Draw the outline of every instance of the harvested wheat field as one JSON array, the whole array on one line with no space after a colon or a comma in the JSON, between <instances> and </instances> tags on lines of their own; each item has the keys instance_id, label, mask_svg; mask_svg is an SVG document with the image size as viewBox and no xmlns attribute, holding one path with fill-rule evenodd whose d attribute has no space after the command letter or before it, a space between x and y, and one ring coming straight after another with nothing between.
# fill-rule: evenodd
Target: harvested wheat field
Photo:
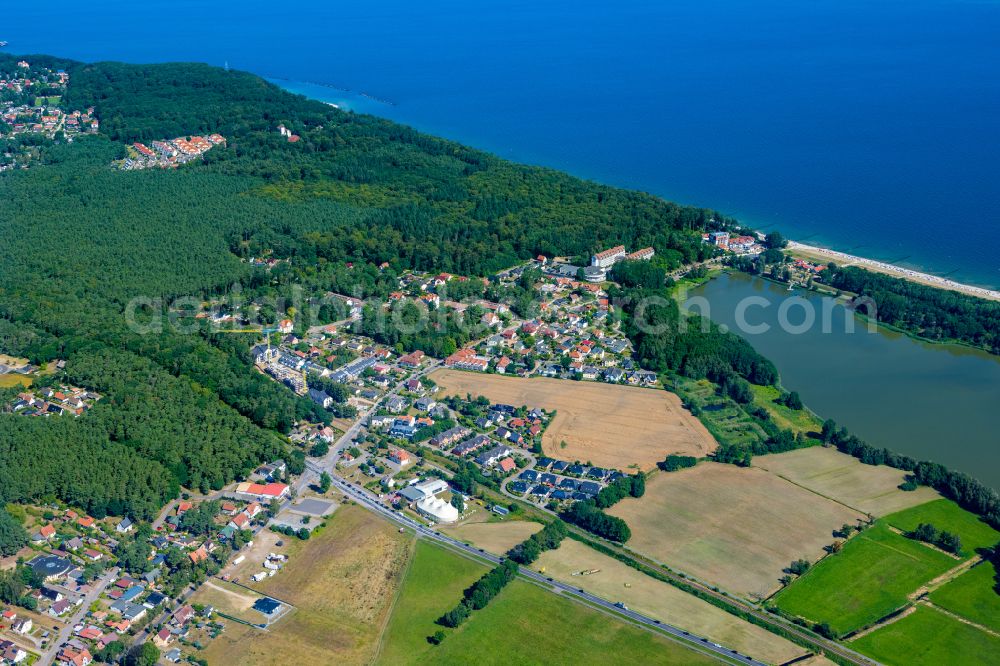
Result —
<instances>
[{"instance_id":1,"label":"harvested wheat field","mask_svg":"<svg viewBox=\"0 0 1000 666\"><path fill-rule=\"evenodd\" d=\"M658 473L647 483L645 495L639 499L626 498L606 512L624 519L633 531L628 546L678 570L736 594L754 597L766 596L779 587L782 570L794 560L804 558L814 562L824 554L823 546L834 542L832 532L846 523L854 524L861 514L760 469L706 462L693 468L671 473Z\"/></svg>"},{"instance_id":2,"label":"harvested wheat field","mask_svg":"<svg viewBox=\"0 0 1000 666\"><path fill-rule=\"evenodd\" d=\"M441 528L458 540L469 542L476 547L495 554L503 554L542 528L540 523L528 521L505 520L498 522L467 522L457 526Z\"/></svg>"},{"instance_id":3,"label":"harvested wheat field","mask_svg":"<svg viewBox=\"0 0 1000 666\"><path fill-rule=\"evenodd\" d=\"M295 605L294 613L276 622L268 631L260 631L229 622L224 633L209 644L202 656L213 664L251 664L272 665L328 663L363 664L371 660L412 551L412 537L401 534L391 524L356 506L345 505L330 517L326 527L307 541L286 540L289 562L283 571L253 587L261 592Z\"/></svg>"},{"instance_id":4,"label":"harvested wheat field","mask_svg":"<svg viewBox=\"0 0 1000 666\"><path fill-rule=\"evenodd\" d=\"M591 382L583 382L536 377L528 379L442 369L432 375L444 395L482 395L494 402L556 410L557 414L545 432L542 447L547 455L564 460L589 462L597 466L625 470L636 465L645 470L651 469L669 454L704 456L716 449L716 442L700 421L683 408L678 396L667 391Z\"/></svg>"},{"instance_id":5,"label":"harvested wheat field","mask_svg":"<svg viewBox=\"0 0 1000 666\"><path fill-rule=\"evenodd\" d=\"M877 466L867 465L833 448L821 447L812 447L788 452L754 457L753 464L819 494L832 499L862 512L880 516L898 511L939 498L939 494L931 488L922 486L914 491L902 491L897 488L904 479L904 472L887 466Z\"/></svg>"},{"instance_id":6,"label":"harvested wheat field","mask_svg":"<svg viewBox=\"0 0 1000 666\"><path fill-rule=\"evenodd\" d=\"M768 663L784 663L806 654L806 650L759 627L737 617L671 585L647 576L618 561L574 540L565 539L557 550L544 552L532 567L536 569L543 569L545 574L612 601L625 603L629 608L709 639ZM572 575L595 570L600 570L588 575Z\"/></svg>"}]
</instances>

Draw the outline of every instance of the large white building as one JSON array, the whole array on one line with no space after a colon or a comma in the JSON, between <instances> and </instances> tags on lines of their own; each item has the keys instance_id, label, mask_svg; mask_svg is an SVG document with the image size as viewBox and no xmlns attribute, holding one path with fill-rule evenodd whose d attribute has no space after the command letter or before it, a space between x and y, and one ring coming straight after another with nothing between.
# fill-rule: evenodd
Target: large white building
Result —
<instances>
[{"instance_id":1,"label":"large white building","mask_svg":"<svg viewBox=\"0 0 1000 666\"><path fill-rule=\"evenodd\" d=\"M424 493L425 496L431 496L436 495L448 490L449 487L447 483L441 479L436 478L432 478L416 484L415 483L414 487Z\"/></svg>"},{"instance_id":2,"label":"large white building","mask_svg":"<svg viewBox=\"0 0 1000 666\"><path fill-rule=\"evenodd\" d=\"M439 523L448 523L455 522L459 517L458 510L448 502L447 502L430 494L416 502L416 508L419 513Z\"/></svg>"},{"instance_id":3,"label":"large white building","mask_svg":"<svg viewBox=\"0 0 1000 666\"><path fill-rule=\"evenodd\" d=\"M631 261L650 260L655 254L654 248L650 247L641 249L627 255L626 259Z\"/></svg>"},{"instance_id":4,"label":"large white building","mask_svg":"<svg viewBox=\"0 0 1000 666\"><path fill-rule=\"evenodd\" d=\"M611 267L618 261L626 257L626 251L624 245L620 245L600 252L592 256L591 261L591 265L606 269Z\"/></svg>"}]
</instances>

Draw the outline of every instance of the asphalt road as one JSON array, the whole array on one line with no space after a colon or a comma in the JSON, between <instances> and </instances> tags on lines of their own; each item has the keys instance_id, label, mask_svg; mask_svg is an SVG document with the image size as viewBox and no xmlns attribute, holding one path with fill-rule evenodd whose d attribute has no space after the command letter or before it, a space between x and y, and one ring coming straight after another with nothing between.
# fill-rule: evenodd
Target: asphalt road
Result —
<instances>
[{"instance_id":1,"label":"asphalt road","mask_svg":"<svg viewBox=\"0 0 1000 666\"><path fill-rule=\"evenodd\" d=\"M57 635L53 637L46 651L40 655L38 665L43 666L53 663L62 645L70 639L74 627L82 622L90 607L113 581L117 580L119 570L116 566L104 573L100 578L93 582L92 589L83 599L73 616L62 621L66 623L64 627Z\"/></svg>"},{"instance_id":2,"label":"asphalt road","mask_svg":"<svg viewBox=\"0 0 1000 666\"><path fill-rule=\"evenodd\" d=\"M551 592L568 596L610 613L626 617L630 621L704 652L711 654L727 661L762 666L766 665L747 656L673 626L669 625L563 583L544 576L522 566L519 574ZM383 505L367 491L335 476L332 481L335 487L367 509L381 515L394 523L413 530L420 537L432 540L481 560L487 560L495 564L501 562L502 558L473 547L438 532L414 520Z\"/></svg>"}]
</instances>

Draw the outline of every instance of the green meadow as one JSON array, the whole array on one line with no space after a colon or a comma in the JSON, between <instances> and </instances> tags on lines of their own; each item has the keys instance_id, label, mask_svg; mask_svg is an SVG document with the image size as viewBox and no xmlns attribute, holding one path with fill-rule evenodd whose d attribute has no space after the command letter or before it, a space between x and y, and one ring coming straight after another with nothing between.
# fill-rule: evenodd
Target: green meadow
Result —
<instances>
[{"instance_id":1,"label":"green meadow","mask_svg":"<svg viewBox=\"0 0 1000 666\"><path fill-rule=\"evenodd\" d=\"M775 601L780 609L816 622L826 622L840 636L871 624L907 603L907 596L924 584L958 564L956 560L943 553L895 533L881 520L875 525L847 541L840 553L826 558L776 596Z\"/></svg>"},{"instance_id":2,"label":"green meadow","mask_svg":"<svg viewBox=\"0 0 1000 666\"><path fill-rule=\"evenodd\" d=\"M920 606L913 613L850 643L851 648L868 655L885 664L904 666L939 666L943 664L995 664L1000 656L1000 639L951 617L931 607Z\"/></svg>"},{"instance_id":3,"label":"green meadow","mask_svg":"<svg viewBox=\"0 0 1000 666\"><path fill-rule=\"evenodd\" d=\"M426 638L442 628L433 622L458 602L464 589L486 571L486 567L426 542L418 542L414 557L388 625L376 664L547 664L614 663L654 664L707 664L716 662L677 643L612 618L604 613L554 595L522 580L513 581L486 608L474 612L466 622L456 629L445 629L446 637L440 645L431 645Z\"/></svg>"}]
</instances>

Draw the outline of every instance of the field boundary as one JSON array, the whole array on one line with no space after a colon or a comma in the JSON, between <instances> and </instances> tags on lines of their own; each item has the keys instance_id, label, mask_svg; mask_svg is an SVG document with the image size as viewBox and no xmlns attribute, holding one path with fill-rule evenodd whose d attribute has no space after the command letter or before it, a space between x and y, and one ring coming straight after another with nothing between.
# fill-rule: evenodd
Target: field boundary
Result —
<instances>
[{"instance_id":1,"label":"field boundary","mask_svg":"<svg viewBox=\"0 0 1000 666\"><path fill-rule=\"evenodd\" d=\"M976 628L986 633L994 636L1000 639L1000 633L990 628L973 621L959 614L937 605L931 601L923 598L920 603L951 617L955 620Z\"/></svg>"},{"instance_id":2,"label":"field boundary","mask_svg":"<svg viewBox=\"0 0 1000 666\"><path fill-rule=\"evenodd\" d=\"M802 489L814 494L822 498L840 505L846 508L856 512L873 518L873 515L869 512L832 497L824 494L791 479L782 474L778 473L757 465L751 465L752 468L759 469ZM809 447L801 447L804 448L811 448ZM823 446L818 444L816 446Z\"/></svg>"},{"instance_id":3,"label":"field boundary","mask_svg":"<svg viewBox=\"0 0 1000 666\"><path fill-rule=\"evenodd\" d=\"M384 648L386 631L388 627L402 592L406 578L409 574L412 567L416 552L415 546L417 541L416 533L413 533L409 544L410 552L405 569L402 573L399 584L396 590L391 603L387 610L379 631L379 637L376 645L368 664L372 666L376 663Z\"/></svg>"}]
</instances>

